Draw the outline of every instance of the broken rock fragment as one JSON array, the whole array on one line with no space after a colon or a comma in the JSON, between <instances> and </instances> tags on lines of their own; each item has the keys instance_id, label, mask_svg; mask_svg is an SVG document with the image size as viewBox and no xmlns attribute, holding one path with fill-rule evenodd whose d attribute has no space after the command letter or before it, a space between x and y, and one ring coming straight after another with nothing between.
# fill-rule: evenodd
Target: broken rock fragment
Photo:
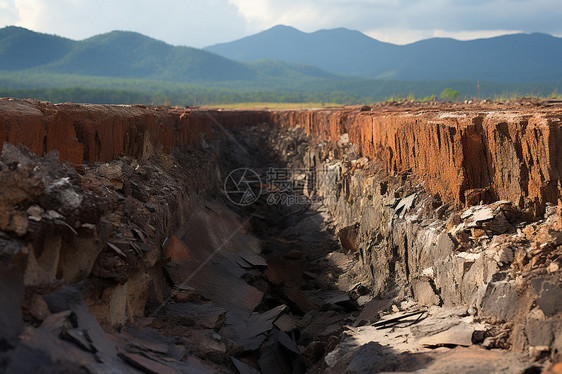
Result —
<instances>
[{"instance_id":1,"label":"broken rock fragment","mask_svg":"<svg viewBox=\"0 0 562 374\"><path fill-rule=\"evenodd\" d=\"M462 323L446 330L438 333L434 335L426 337L420 339L420 344L427 346L444 346L449 345L468 346L472 345L472 339L474 331L474 328L466 324Z\"/></svg>"}]
</instances>

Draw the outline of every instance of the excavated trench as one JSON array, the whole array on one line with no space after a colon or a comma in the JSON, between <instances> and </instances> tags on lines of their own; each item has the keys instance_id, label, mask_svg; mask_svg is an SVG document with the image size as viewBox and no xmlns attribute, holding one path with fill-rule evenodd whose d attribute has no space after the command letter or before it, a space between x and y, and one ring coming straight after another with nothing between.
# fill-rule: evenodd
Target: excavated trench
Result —
<instances>
[{"instance_id":1,"label":"excavated trench","mask_svg":"<svg viewBox=\"0 0 562 374\"><path fill-rule=\"evenodd\" d=\"M62 104L2 99L0 103L0 140L4 143L0 160L0 288L0 367L2 372L180 373L423 372L559 372L562 346L561 232L559 201L561 109L548 103L481 104L476 107L389 106L303 111L228 111Z\"/></svg>"}]
</instances>

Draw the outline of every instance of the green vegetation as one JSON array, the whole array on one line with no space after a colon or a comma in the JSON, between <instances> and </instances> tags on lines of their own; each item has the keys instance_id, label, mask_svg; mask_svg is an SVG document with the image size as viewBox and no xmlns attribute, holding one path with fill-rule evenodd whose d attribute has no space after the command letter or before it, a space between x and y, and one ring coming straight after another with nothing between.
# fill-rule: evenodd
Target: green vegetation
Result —
<instances>
[{"instance_id":1,"label":"green vegetation","mask_svg":"<svg viewBox=\"0 0 562 374\"><path fill-rule=\"evenodd\" d=\"M292 109L302 109L321 108L325 108L339 106L342 104L334 103L313 102L295 103L287 103L273 102L269 103L265 102L245 102L247 103L224 104L212 106L204 106L210 108L216 108L218 107L228 109L245 109L249 108L256 109L275 109L279 110Z\"/></svg>"},{"instance_id":2,"label":"green vegetation","mask_svg":"<svg viewBox=\"0 0 562 374\"><path fill-rule=\"evenodd\" d=\"M196 97L178 92L172 93L158 92L154 93L139 91L115 89L73 87L71 88L45 89L0 89L0 97L33 98L54 102L69 102L103 104L136 104L159 105L192 106L226 104L241 103L282 102L280 103L328 102L340 103L353 102L352 98L346 101L344 96L336 94L331 97L336 100L331 100L330 95L305 95L297 93L283 93L252 91L244 92L213 88L202 88L198 90Z\"/></svg>"},{"instance_id":3,"label":"green vegetation","mask_svg":"<svg viewBox=\"0 0 562 374\"><path fill-rule=\"evenodd\" d=\"M562 94L558 94L558 89L554 87L554 90L549 94L544 90L537 89L526 92L523 93L521 90L517 89L510 91L505 91L500 94L496 94L489 97L497 101L503 102L516 99L523 98L545 99L558 100L562 100Z\"/></svg>"},{"instance_id":4,"label":"green vegetation","mask_svg":"<svg viewBox=\"0 0 562 374\"><path fill-rule=\"evenodd\" d=\"M429 95L431 96L427 96L421 99L420 101L425 103L428 102L432 102L437 100L437 99L436 95Z\"/></svg>"},{"instance_id":5,"label":"green vegetation","mask_svg":"<svg viewBox=\"0 0 562 374\"><path fill-rule=\"evenodd\" d=\"M392 95L384 100L384 101L388 102L392 102L411 101L415 101L416 99L415 95L411 92L406 95L398 94L396 94Z\"/></svg>"},{"instance_id":6,"label":"green vegetation","mask_svg":"<svg viewBox=\"0 0 562 374\"><path fill-rule=\"evenodd\" d=\"M412 100L428 102L437 99L436 94L452 86L462 93L461 97L470 99L476 97L473 82L454 81L434 82L415 82L368 80L364 79L325 79L321 78L292 81L281 79L277 80L273 79L254 82L243 82L184 83L153 80L82 76L78 75L17 72L0 72L0 97L33 98L55 102L85 102L105 104L132 104L192 106L245 103L299 103L370 104L377 102ZM528 85L481 84L480 98L491 98L506 100L518 97L559 97L556 84Z\"/></svg>"},{"instance_id":7,"label":"green vegetation","mask_svg":"<svg viewBox=\"0 0 562 374\"><path fill-rule=\"evenodd\" d=\"M562 94L560 94L558 93L558 89L555 88L551 94L549 98L555 100L562 100Z\"/></svg>"},{"instance_id":8,"label":"green vegetation","mask_svg":"<svg viewBox=\"0 0 562 374\"><path fill-rule=\"evenodd\" d=\"M446 88L441 92L440 97L441 99L451 101L457 101L460 97L460 93L457 91L453 90L449 88Z\"/></svg>"}]
</instances>

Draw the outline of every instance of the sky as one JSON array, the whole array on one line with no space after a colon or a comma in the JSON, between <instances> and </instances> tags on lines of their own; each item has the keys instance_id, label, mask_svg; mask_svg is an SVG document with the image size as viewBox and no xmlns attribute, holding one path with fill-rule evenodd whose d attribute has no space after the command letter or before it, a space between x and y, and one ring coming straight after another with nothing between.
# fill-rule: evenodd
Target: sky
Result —
<instances>
[{"instance_id":1,"label":"sky","mask_svg":"<svg viewBox=\"0 0 562 374\"><path fill-rule=\"evenodd\" d=\"M231 41L262 31L279 24L291 26L306 32L339 27L358 30L378 40L399 44L404 44L432 37L451 37L463 40L488 37L517 32L541 32L562 36L562 7L559 0L313 0L71 0L0 0L0 27L15 25L37 31L66 37L77 40L114 30L135 31L174 45L185 45L199 48L218 43Z\"/></svg>"}]
</instances>

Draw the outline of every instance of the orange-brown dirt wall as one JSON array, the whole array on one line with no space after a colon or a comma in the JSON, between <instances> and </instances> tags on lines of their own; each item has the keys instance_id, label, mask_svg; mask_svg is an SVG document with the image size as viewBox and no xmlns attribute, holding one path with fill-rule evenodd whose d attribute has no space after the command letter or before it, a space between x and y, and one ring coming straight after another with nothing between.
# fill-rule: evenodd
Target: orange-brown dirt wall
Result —
<instances>
[{"instance_id":1,"label":"orange-brown dirt wall","mask_svg":"<svg viewBox=\"0 0 562 374\"><path fill-rule=\"evenodd\" d=\"M122 155L142 157L147 138L153 146L161 147L165 152L169 152L173 147L198 144L203 134L211 137L215 133L221 133L223 125L229 128L250 124L266 122L268 118L268 112L250 111L205 111L162 108L149 108L142 106L117 106L78 104L52 104L44 102L0 99L0 150L4 141L14 144L23 144L39 155L43 155L53 150L59 150L61 160L79 164L83 162L108 162Z\"/></svg>"},{"instance_id":2,"label":"orange-brown dirt wall","mask_svg":"<svg viewBox=\"0 0 562 374\"><path fill-rule=\"evenodd\" d=\"M274 113L272 121L286 127L303 125L307 133L317 138L335 141L344 133L348 133L350 142L357 144L362 155L383 161L386 165L387 171L394 174L409 171L424 180L425 186L432 193L439 194L443 201L460 207L466 203L473 204L483 200L508 200L540 213L547 202L556 203L560 193L559 181L562 174L562 109L539 107L531 110L507 109L482 110L449 108L434 109L414 108L405 110L383 109L372 111L346 110L290 111Z\"/></svg>"},{"instance_id":3,"label":"orange-brown dirt wall","mask_svg":"<svg viewBox=\"0 0 562 374\"><path fill-rule=\"evenodd\" d=\"M358 108L281 111L220 111L78 104L52 104L44 102L0 99L0 148L4 141L25 145L41 156L54 149L59 151L61 160L79 164L83 162L106 162L124 154L136 157L142 157L148 142L167 151L176 146L196 145L203 136L221 135L223 128L232 128L269 122L285 128L303 126L308 134L319 140L338 140L342 134L349 133L349 140L357 145L362 155L384 162L388 172L395 174L407 171L424 180L425 187L431 192L439 195L443 201L458 206L477 203L481 200L509 200L540 214L547 202L556 203L560 195L559 179L562 174L562 108L541 106L530 108L495 108L453 107L396 109L384 107L362 112Z\"/></svg>"}]
</instances>

